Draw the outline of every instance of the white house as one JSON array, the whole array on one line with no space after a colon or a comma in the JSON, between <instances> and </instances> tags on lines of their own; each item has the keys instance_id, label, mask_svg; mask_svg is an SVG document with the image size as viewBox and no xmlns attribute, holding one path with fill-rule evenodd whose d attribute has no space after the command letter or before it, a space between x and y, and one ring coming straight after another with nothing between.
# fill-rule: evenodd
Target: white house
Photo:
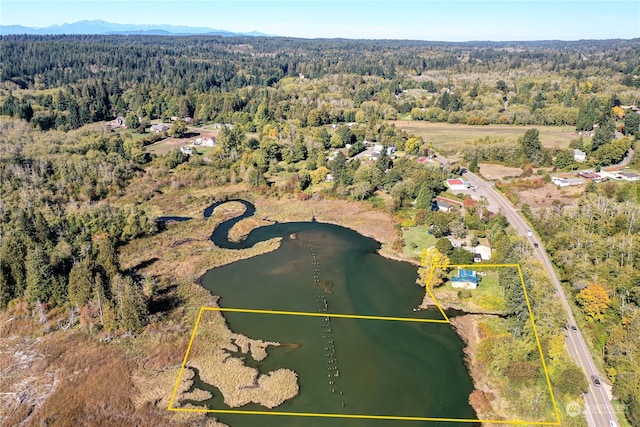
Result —
<instances>
[{"instance_id":1,"label":"white house","mask_svg":"<svg viewBox=\"0 0 640 427\"><path fill-rule=\"evenodd\" d=\"M212 137L207 137L203 138L197 138L194 143L194 145L201 145L207 147L212 147L215 145L216 141L215 137L211 138Z\"/></svg>"},{"instance_id":2,"label":"white house","mask_svg":"<svg viewBox=\"0 0 640 427\"><path fill-rule=\"evenodd\" d=\"M565 187L570 186L581 185L586 184L584 180L580 178L568 178L552 177L552 183L559 186L560 187Z\"/></svg>"},{"instance_id":3,"label":"white house","mask_svg":"<svg viewBox=\"0 0 640 427\"><path fill-rule=\"evenodd\" d=\"M184 154L188 155L192 155L193 154L193 150L192 147L186 147L182 146L184 147L180 147L180 151Z\"/></svg>"},{"instance_id":4,"label":"white house","mask_svg":"<svg viewBox=\"0 0 640 427\"><path fill-rule=\"evenodd\" d=\"M461 179L448 179L446 182L448 187L453 191L467 190L469 186L469 183Z\"/></svg>"},{"instance_id":5,"label":"white house","mask_svg":"<svg viewBox=\"0 0 640 427\"><path fill-rule=\"evenodd\" d=\"M564 178L552 177L552 183L561 187L565 187L569 186L569 183L567 178Z\"/></svg>"},{"instance_id":6,"label":"white house","mask_svg":"<svg viewBox=\"0 0 640 427\"><path fill-rule=\"evenodd\" d=\"M585 162L586 158L586 153L578 149L574 149L574 160L578 162Z\"/></svg>"},{"instance_id":7,"label":"white house","mask_svg":"<svg viewBox=\"0 0 640 427\"><path fill-rule=\"evenodd\" d=\"M476 289L479 283L479 279L475 271L471 270L467 270L459 269L457 276L451 278L451 283L452 287L456 288L469 289Z\"/></svg>"},{"instance_id":8,"label":"white house","mask_svg":"<svg viewBox=\"0 0 640 427\"><path fill-rule=\"evenodd\" d=\"M475 247L470 251L474 254L480 255L481 260L485 261L491 259L492 251L490 247L483 245L479 245Z\"/></svg>"},{"instance_id":9,"label":"white house","mask_svg":"<svg viewBox=\"0 0 640 427\"><path fill-rule=\"evenodd\" d=\"M126 127L126 121L124 117L117 117L116 119L109 123L109 127L114 128Z\"/></svg>"},{"instance_id":10,"label":"white house","mask_svg":"<svg viewBox=\"0 0 640 427\"><path fill-rule=\"evenodd\" d=\"M617 179L620 179L628 181L640 181L640 175L630 172L621 172L617 174Z\"/></svg>"},{"instance_id":11,"label":"white house","mask_svg":"<svg viewBox=\"0 0 640 427\"><path fill-rule=\"evenodd\" d=\"M442 200L436 200L436 203L439 211L448 212L452 210L455 206L452 204L446 201Z\"/></svg>"},{"instance_id":12,"label":"white house","mask_svg":"<svg viewBox=\"0 0 640 427\"><path fill-rule=\"evenodd\" d=\"M152 125L150 129L152 132L159 133L167 131L170 129L170 126L166 124L162 123L158 124L156 124Z\"/></svg>"}]
</instances>

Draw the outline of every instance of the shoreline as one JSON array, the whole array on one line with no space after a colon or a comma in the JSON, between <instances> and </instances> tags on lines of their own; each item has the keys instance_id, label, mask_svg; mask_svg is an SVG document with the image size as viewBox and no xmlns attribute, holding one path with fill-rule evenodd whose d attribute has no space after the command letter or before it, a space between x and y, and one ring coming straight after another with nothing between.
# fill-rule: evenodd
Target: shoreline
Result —
<instances>
[{"instance_id":1,"label":"shoreline","mask_svg":"<svg viewBox=\"0 0 640 427\"><path fill-rule=\"evenodd\" d=\"M282 343L249 338L245 335L239 334L231 330L223 313L216 311L202 312L200 324L194 336L193 345L184 362L182 374L177 383L175 402L183 402L187 400L196 400L193 396L204 397L198 400L208 400L205 395L212 392L205 388L195 388L193 379L197 370L200 380L205 384L216 388L222 396L225 404L232 408L236 408L253 403L272 409L299 395L298 375L294 370L284 368L262 373L257 369L246 365L242 357L235 356L239 353L258 362L268 358L268 347L278 347ZM211 304L218 307L218 297Z\"/></svg>"},{"instance_id":2,"label":"shoreline","mask_svg":"<svg viewBox=\"0 0 640 427\"><path fill-rule=\"evenodd\" d=\"M374 209L361 202L348 201L331 199L315 201L297 202L294 209L290 200L275 199L253 195L249 195L244 197L256 206L256 211L259 215L246 218L238 222L229 232L229 240L236 240L239 236L246 237L251 230L277 222L318 222L336 225L351 230L376 241L379 246L376 252L385 258L419 267L419 262L404 258L401 253L392 249L391 244L397 236L394 226L395 221L389 213ZM219 224L238 215L242 215L243 211L236 212L224 211L203 221L187 222L174 225L174 238L184 238L183 233L195 239L173 249L191 253L191 259L194 260L193 250L202 256L189 271L182 268L170 268L164 271L177 278L188 279L202 289L201 280L208 271L218 267L271 252L279 248L282 237L258 243L249 249L231 250L218 248L209 240L209 236ZM467 352L465 347L465 362L476 392L480 381L473 369L473 351ZM457 335L466 343L471 342L473 337L463 328L455 327L459 320L451 321ZM425 290L425 296L419 306L420 309L436 306ZM479 416L482 412L482 407L474 404L470 398L471 405ZM290 205L286 211L281 210L284 204ZM335 212L340 212L342 216L335 218ZM217 304L219 297L211 294ZM236 192L233 197L243 197ZM194 238L193 231L198 231ZM215 256L218 252L223 256ZM351 215L342 210L347 210Z\"/></svg>"},{"instance_id":3,"label":"shoreline","mask_svg":"<svg viewBox=\"0 0 640 427\"><path fill-rule=\"evenodd\" d=\"M473 384L474 389L469 397L469 403L477 415L479 419L497 419L489 403L494 397L486 383L486 379L477 365L476 360L476 355L481 339L478 335L477 322L486 314L470 313L450 319L450 323L456 333L464 343L464 362ZM390 242L384 236L369 229L365 225L359 226L348 221L328 219L314 213L311 218L288 218L275 222L317 222L340 226L358 233L374 240L380 245L376 253L385 258L396 261L408 263L416 267L420 267L420 263L415 260L408 259L402 256L402 253L391 249ZM262 218L247 218L241 221L229 231L229 239L237 242L246 238L253 229L269 225L265 223L268 217L270 222L274 221L270 215ZM425 289L423 298L417 309L422 310L437 307L443 310L450 308L447 304L438 305ZM242 233L233 233L240 224L245 225ZM260 201L255 201L256 213L260 208ZM254 227L245 228L248 222L253 222Z\"/></svg>"},{"instance_id":4,"label":"shoreline","mask_svg":"<svg viewBox=\"0 0 640 427\"><path fill-rule=\"evenodd\" d=\"M454 330L465 344L463 351L465 364L472 380L474 390L472 392L469 397L469 403L476 413L479 419L485 419L502 420L505 418L495 413L491 404L497 397L492 393L488 378L484 375L482 367L478 364L476 355L479 349L482 339L481 335L478 329L478 324L485 315L479 314L466 314L449 319L450 323Z\"/></svg>"},{"instance_id":5,"label":"shoreline","mask_svg":"<svg viewBox=\"0 0 640 427\"><path fill-rule=\"evenodd\" d=\"M494 394L494 389L483 367L479 365L477 355L483 338L479 328L479 323L489 317L499 315L494 313L487 313L467 312L459 307L440 301L437 305L425 288L423 300L418 309L438 308L444 311L449 310L462 310L464 314L449 317L449 324L464 343L463 353L465 366L473 384L473 390L469 397L469 403L479 419L490 420L506 420L507 418L496 411L492 402L500 401L501 397ZM484 423L482 425L493 426L499 424Z\"/></svg>"},{"instance_id":6,"label":"shoreline","mask_svg":"<svg viewBox=\"0 0 640 427\"><path fill-rule=\"evenodd\" d=\"M279 208L289 200L257 196L249 193L244 195L237 192L232 197L243 198L256 206L256 214L238 222L229 232L229 240L233 242L242 241L255 229L276 223L299 222L315 222L339 226L351 230L376 241L380 245L376 252L386 258L411 264L415 266L421 266L418 261L405 257L401 252L393 250L390 246L396 234L393 225L395 221L392 214L367 206L365 202L336 199L308 200L300 203L297 211L282 213ZM334 218L335 214L347 207L355 210L355 214L349 215L344 215ZM380 217L381 222L375 222L366 218L370 216ZM372 223L377 225L372 227Z\"/></svg>"},{"instance_id":7,"label":"shoreline","mask_svg":"<svg viewBox=\"0 0 640 427\"><path fill-rule=\"evenodd\" d=\"M280 208L285 204L290 205L289 200L259 196L249 193L235 192L228 195L217 196L221 198L230 197L247 200L255 206L256 212L253 216L242 219L230 229L228 237L229 241L236 243L246 239L251 232L256 229L278 223L303 222L314 222L339 226L358 233L375 241L379 246L376 252L385 258L401 262L405 262L417 267L421 266L418 261L404 257L402 253L391 248L391 242L396 235L393 226L395 220L389 213L369 207L363 202L334 199L310 200L302 202L296 201L301 204L295 211L283 212ZM202 277L208 270L235 262L237 260L246 259L276 250L283 237L277 237L268 241L260 242L250 248L237 250L221 249L214 245L217 249L225 251L234 251L238 254L243 251L251 251L250 256L242 257L209 267L204 267L196 276L195 282L199 284ZM344 215L337 219L332 217L336 212L340 212L345 206L349 206L356 211L356 215ZM222 222L243 214L244 208L237 215L229 216L228 211L221 221L215 225L214 229ZM259 245L266 244L272 240L278 241L261 250L257 250ZM382 221L367 220L368 216L372 216ZM372 227L372 223L379 225Z\"/></svg>"}]
</instances>

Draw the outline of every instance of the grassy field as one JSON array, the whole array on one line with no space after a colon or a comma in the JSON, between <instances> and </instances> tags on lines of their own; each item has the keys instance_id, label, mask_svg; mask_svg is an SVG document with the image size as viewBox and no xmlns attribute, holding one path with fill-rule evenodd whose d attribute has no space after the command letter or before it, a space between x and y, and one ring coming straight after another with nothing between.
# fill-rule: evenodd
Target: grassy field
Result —
<instances>
[{"instance_id":1,"label":"grassy field","mask_svg":"<svg viewBox=\"0 0 640 427\"><path fill-rule=\"evenodd\" d=\"M145 147L145 151L151 154L162 155L166 154L176 147L185 146L189 144L185 141L178 141L173 138L166 138L168 139L161 140Z\"/></svg>"},{"instance_id":2,"label":"grassy field","mask_svg":"<svg viewBox=\"0 0 640 427\"><path fill-rule=\"evenodd\" d=\"M436 297L444 306L463 310L471 312L494 313L502 313L505 309L504 291L499 283L498 276L498 272L484 268L476 270L481 274L481 280L477 289L460 292L460 289L452 287L450 281L439 287L433 290ZM450 271L449 277L457 275L457 268Z\"/></svg>"},{"instance_id":3,"label":"grassy field","mask_svg":"<svg viewBox=\"0 0 640 427\"><path fill-rule=\"evenodd\" d=\"M405 255L409 258L419 260L421 250L435 245L437 239L433 235L428 233L428 226L417 226L403 230L403 237L406 243L403 250Z\"/></svg>"},{"instance_id":4,"label":"grassy field","mask_svg":"<svg viewBox=\"0 0 640 427\"><path fill-rule=\"evenodd\" d=\"M145 147L145 150L151 154L164 155L168 153L173 149L177 147L186 146L190 146L190 140L180 140L172 138L166 139ZM198 154L206 155L214 149L213 147L196 146L194 150Z\"/></svg>"},{"instance_id":5,"label":"grassy field","mask_svg":"<svg viewBox=\"0 0 640 427\"><path fill-rule=\"evenodd\" d=\"M166 154L176 147L189 146L199 137L205 138L206 137L217 137L218 132L210 130L203 130L203 128L190 128L191 135L186 138L175 138L169 137L152 144L145 147L145 151L152 154L161 155ZM201 145L194 147L198 153L206 154L214 148L212 147L206 147Z\"/></svg>"},{"instance_id":6,"label":"grassy field","mask_svg":"<svg viewBox=\"0 0 640 427\"><path fill-rule=\"evenodd\" d=\"M478 138L489 137L515 141L529 129L536 127L540 133L540 139L543 145L548 148L567 148L571 140L578 137L573 126L533 126L495 125L477 126L443 123L436 123L421 121L399 120L390 122L399 128L410 133L423 137L425 141L432 143L435 148L445 154L456 153L464 143L470 143Z\"/></svg>"}]
</instances>

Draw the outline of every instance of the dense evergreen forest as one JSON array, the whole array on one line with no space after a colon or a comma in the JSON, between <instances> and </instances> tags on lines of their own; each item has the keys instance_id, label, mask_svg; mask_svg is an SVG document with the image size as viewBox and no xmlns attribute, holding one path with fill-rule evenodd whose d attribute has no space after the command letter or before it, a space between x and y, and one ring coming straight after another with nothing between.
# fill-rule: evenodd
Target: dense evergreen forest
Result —
<instances>
[{"instance_id":1,"label":"dense evergreen forest","mask_svg":"<svg viewBox=\"0 0 640 427\"><path fill-rule=\"evenodd\" d=\"M505 218L488 215L482 208L463 218L457 214L431 211L433 198L446 191L444 179L460 175L461 164L435 168L418 162L418 155L432 155L431 144L387 122L400 119L480 126L491 124L527 125L518 141L484 140L460 147L459 158L474 171L479 161L517 167L529 172L540 166L559 171L576 169L573 148L585 150L594 169L620 162L640 137L640 115L628 112L640 102L640 40L445 43L408 41L305 40L284 38L113 36L2 36L0 76L0 116L0 142L0 309L64 307L92 330L140 331L147 322L155 281L122 269L118 261L119 248L135 239L157 234L163 226L142 205L159 194L184 188L214 188L242 182L256 192L281 197L284 193L305 201L316 194L308 189L325 184L323 196L370 201L373 206L385 208L407 226L430 226L438 237L473 232L479 237L491 236L501 262L516 262L528 251L523 243L508 233ZM589 185L574 205L522 210L543 239L576 303L596 350L602 351L607 374L633 423L640 423L639 387L640 269L640 190L637 183ZM206 156L182 154L179 149L157 156L145 151L145 145L167 135L151 136L145 130L153 123L173 121L172 137L187 134L186 117L193 126L222 123L215 146ZM570 149L543 149L535 125L568 126L586 135L571 142ZM584 387L581 381L561 382L562 377L581 378L577 367L557 356L558 388L568 395L578 395ZM537 310L544 313L552 291L547 279L527 277ZM547 338L562 348L559 311L541 319ZM513 329L522 331L523 307L521 295L512 295ZM373 163L356 157L372 142L385 149ZM126 118L127 132L114 132L105 123L119 117ZM393 249L401 250L405 241L397 238ZM637 153L631 164L636 168L640 163Z\"/></svg>"},{"instance_id":2,"label":"dense evergreen forest","mask_svg":"<svg viewBox=\"0 0 640 427\"><path fill-rule=\"evenodd\" d=\"M384 120L411 112L414 118L464 123L576 124L579 108L597 94L610 94L612 86L617 86L623 104L634 103L636 99L626 99L625 88L640 87L640 49L634 41L531 42L515 43L445 43L394 41L307 40L268 38L97 36L6 36L2 38L3 54L0 77L6 92L0 112L32 121L38 129L77 128L84 124L107 119L132 111L146 119L167 118L173 116L192 117L199 120L243 124L249 131L263 124L265 119L296 120L302 126L354 121L358 109ZM323 83L305 92L303 84L293 84L287 78L321 79Z\"/></svg>"}]
</instances>

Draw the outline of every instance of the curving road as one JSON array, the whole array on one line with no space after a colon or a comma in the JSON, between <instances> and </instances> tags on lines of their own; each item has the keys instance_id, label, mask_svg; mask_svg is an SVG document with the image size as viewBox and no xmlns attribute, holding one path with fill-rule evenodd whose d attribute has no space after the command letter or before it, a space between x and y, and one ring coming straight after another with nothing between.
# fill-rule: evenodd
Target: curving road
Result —
<instances>
[{"instance_id":1,"label":"curving road","mask_svg":"<svg viewBox=\"0 0 640 427\"><path fill-rule=\"evenodd\" d=\"M560 300L565 311L570 325L576 325L575 320L567 298L549 257L541 244L537 241L533 235L529 236L529 226L504 196L494 189L492 183L487 182L471 172L467 172L462 175L476 190L469 193L475 197L483 196L488 200L490 210L502 213L517 233L528 238L535 255L542 263L548 272L556 289L557 295ZM590 377L594 374L601 379L605 377L600 374L592 358L581 332L568 328L565 342L571 355L575 361L584 371L589 382L589 392L584 396L586 407L584 414L590 427L610 427L609 420L614 421L618 425L617 418L604 382L600 387L596 387ZM566 409L559 407L560 412ZM533 243L538 243L537 248Z\"/></svg>"}]
</instances>

